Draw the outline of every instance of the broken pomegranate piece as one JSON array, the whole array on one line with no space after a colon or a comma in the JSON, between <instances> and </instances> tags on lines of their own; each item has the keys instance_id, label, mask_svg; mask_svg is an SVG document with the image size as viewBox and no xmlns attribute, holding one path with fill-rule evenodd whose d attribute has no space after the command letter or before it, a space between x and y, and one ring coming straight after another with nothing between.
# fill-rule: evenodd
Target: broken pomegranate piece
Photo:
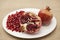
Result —
<instances>
[{"instance_id":1,"label":"broken pomegranate piece","mask_svg":"<svg viewBox=\"0 0 60 40\"><path fill-rule=\"evenodd\" d=\"M38 31L40 27L39 28L37 24L28 24L26 28L27 28L27 32L30 33L34 33Z\"/></svg>"},{"instance_id":2,"label":"broken pomegranate piece","mask_svg":"<svg viewBox=\"0 0 60 40\"><path fill-rule=\"evenodd\" d=\"M33 33L37 33L39 30L42 24L41 19L36 15L33 14L35 13L27 12L30 14L27 14L31 17L28 17L27 25L26 26L26 30L24 30L28 33L32 34Z\"/></svg>"}]
</instances>

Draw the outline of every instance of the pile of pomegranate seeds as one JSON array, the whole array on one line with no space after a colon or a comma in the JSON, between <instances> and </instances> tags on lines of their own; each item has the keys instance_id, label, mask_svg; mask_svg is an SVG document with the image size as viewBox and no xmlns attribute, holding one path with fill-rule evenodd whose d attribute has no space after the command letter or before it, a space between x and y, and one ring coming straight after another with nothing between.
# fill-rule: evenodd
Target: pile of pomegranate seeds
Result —
<instances>
[{"instance_id":1,"label":"pile of pomegranate seeds","mask_svg":"<svg viewBox=\"0 0 60 40\"><path fill-rule=\"evenodd\" d=\"M7 28L13 31L16 31L21 32L21 27L20 22L19 18L20 19L24 12L25 11L19 11L21 12L16 12L16 14L9 15L7 21Z\"/></svg>"},{"instance_id":2,"label":"pile of pomegranate seeds","mask_svg":"<svg viewBox=\"0 0 60 40\"><path fill-rule=\"evenodd\" d=\"M40 28L41 24L40 26L41 22L40 24L41 20L40 20L35 16L37 15L35 15L30 12L21 11L19 12L14 13L16 14L12 14L8 16L7 22L6 25L7 23L7 28L13 31L20 32L22 32L27 31L33 33L31 32L36 32L36 30ZM40 22L38 24L35 22ZM24 25L27 24L26 26ZM26 27L26 31L25 29ZM25 26L25 27L24 28L24 26Z\"/></svg>"}]
</instances>

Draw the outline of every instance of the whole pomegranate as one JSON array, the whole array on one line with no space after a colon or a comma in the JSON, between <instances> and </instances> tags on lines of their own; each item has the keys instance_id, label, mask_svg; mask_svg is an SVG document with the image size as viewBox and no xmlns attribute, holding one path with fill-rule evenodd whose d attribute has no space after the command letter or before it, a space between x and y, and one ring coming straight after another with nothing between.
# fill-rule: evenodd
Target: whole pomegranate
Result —
<instances>
[{"instance_id":1,"label":"whole pomegranate","mask_svg":"<svg viewBox=\"0 0 60 40\"><path fill-rule=\"evenodd\" d=\"M47 5L46 9L40 10L38 14L39 17L41 18L42 22L43 25L47 25L50 24L51 20L53 16L53 14L51 14L50 9Z\"/></svg>"}]
</instances>

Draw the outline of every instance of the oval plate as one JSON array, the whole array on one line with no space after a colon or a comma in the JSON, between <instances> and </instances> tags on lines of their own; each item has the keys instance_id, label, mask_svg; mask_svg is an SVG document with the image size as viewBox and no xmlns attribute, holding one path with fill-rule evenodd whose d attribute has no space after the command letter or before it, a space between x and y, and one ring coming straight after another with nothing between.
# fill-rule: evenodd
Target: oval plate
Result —
<instances>
[{"instance_id":1,"label":"oval plate","mask_svg":"<svg viewBox=\"0 0 60 40\"><path fill-rule=\"evenodd\" d=\"M36 34L31 35L33 34L29 34L18 32L13 31L12 33L12 31L7 29L6 26L6 22L9 14L10 15L16 13L16 11L19 11L24 10L26 12L34 12L37 16L38 14L36 13L38 13L40 9L32 8L25 8L17 10L16 10L7 14L4 18L2 24L5 31L11 35L16 36L14 37L25 38L29 39L33 38L37 38L45 36L52 32L56 27L57 22L56 24L56 18L53 16L51 23L47 26L43 26L41 27L39 32Z\"/></svg>"}]
</instances>

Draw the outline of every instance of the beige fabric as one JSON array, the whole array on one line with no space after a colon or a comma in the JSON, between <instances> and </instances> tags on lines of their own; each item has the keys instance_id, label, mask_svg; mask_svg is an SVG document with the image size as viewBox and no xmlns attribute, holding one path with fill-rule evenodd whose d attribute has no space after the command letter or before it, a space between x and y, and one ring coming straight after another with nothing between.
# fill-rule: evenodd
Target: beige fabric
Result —
<instances>
[{"instance_id":1,"label":"beige fabric","mask_svg":"<svg viewBox=\"0 0 60 40\"><path fill-rule=\"evenodd\" d=\"M42 38L36 39L34 40L60 40L60 17L59 19L60 15L60 0L0 0L0 40L22 40L22 39L14 37L5 32L2 27L2 21L4 16L10 12L17 9L22 8L37 8L42 9L47 6L48 6L53 10L51 10L54 16L56 17L57 21L57 26L55 30L53 31L55 32L53 32L47 36ZM33 40L33 39L32 38L32 40Z\"/></svg>"}]
</instances>

